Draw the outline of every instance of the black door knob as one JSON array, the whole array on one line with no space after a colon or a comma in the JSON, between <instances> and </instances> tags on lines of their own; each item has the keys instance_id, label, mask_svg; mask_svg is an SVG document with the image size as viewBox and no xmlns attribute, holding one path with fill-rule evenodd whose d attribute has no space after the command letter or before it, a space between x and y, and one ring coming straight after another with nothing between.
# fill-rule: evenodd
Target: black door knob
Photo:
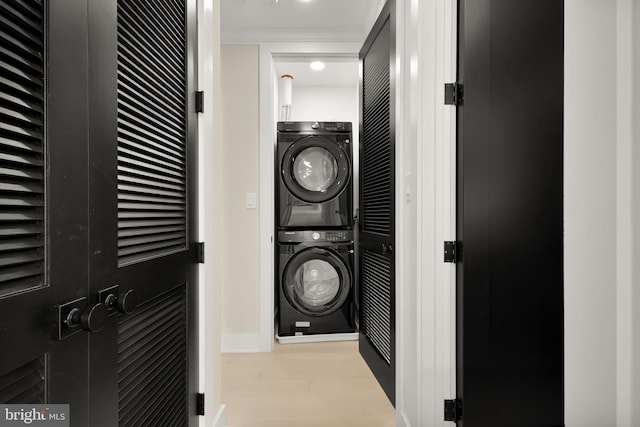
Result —
<instances>
[{"instance_id":1,"label":"black door knob","mask_svg":"<svg viewBox=\"0 0 640 427\"><path fill-rule=\"evenodd\" d=\"M101 303L98 303L83 309L75 308L70 311L65 322L70 326L79 326L84 330L91 332L96 332L101 330L104 326L108 315L108 311L105 305Z\"/></svg>"},{"instance_id":2,"label":"black door knob","mask_svg":"<svg viewBox=\"0 0 640 427\"><path fill-rule=\"evenodd\" d=\"M132 289L118 295L110 294L106 297L105 302L107 308L111 309L115 308L119 312L125 314L131 314L135 309L137 305L137 292Z\"/></svg>"},{"instance_id":3,"label":"black door knob","mask_svg":"<svg viewBox=\"0 0 640 427\"><path fill-rule=\"evenodd\" d=\"M124 314L131 314L135 309L137 305L137 292L132 289L123 293L118 296L117 301L116 307L118 311Z\"/></svg>"}]
</instances>

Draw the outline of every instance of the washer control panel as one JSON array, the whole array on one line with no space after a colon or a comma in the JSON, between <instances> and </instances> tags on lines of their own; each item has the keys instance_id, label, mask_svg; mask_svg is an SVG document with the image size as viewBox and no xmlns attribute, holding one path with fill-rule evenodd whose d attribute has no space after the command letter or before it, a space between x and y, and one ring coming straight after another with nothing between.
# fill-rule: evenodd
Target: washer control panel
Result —
<instances>
[{"instance_id":1,"label":"washer control panel","mask_svg":"<svg viewBox=\"0 0 640 427\"><path fill-rule=\"evenodd\" d=\"M348 241L353 240L353 232L349 231L332 231L330 232L326 232L325 235L325 240L330 241Z\"/></svg>"},{"instance_id":2,"label":"washer control panel","mask_svg":"<svg viewBox=\"0 0 640 427\"><path fill-rule=\"evenodd\" d=\"M297 231L278 231L278 241L281 243L290 243L315 242L334 242L338 243L343 242L349 242L353 241L353 230L303 230Z\"/></svg>"},{"instance_id":3,"label":"washer control panel","mask_svg":"<svg viewBox=\"0 0 640 427\"><path fill-rule=\"evenodd\" d=\"M352 132L352 122L314 122L304 121L302 122L277 122L277 130L280 132L297 132L314 131L337 132Z\"/></svg>"}]
</instances>

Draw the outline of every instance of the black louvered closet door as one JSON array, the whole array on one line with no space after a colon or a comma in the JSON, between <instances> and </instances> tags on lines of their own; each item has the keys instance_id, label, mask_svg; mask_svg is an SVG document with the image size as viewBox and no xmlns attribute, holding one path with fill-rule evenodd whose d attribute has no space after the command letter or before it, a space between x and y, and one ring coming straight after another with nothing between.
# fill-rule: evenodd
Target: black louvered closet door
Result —
<instances>
[{"instance_id":1,"label":"black louvered closet door","mask_svg":"<svg viewBox=\"0 0 640 427\"><path fill-rule=\"evenodd\" d=\"M358 260L360 331L359 347L360 352L391 401L395 405L395 258L394 254L395 234L394 147L395 143L394 116L394 87L392 78L394 41L393 32L393 2L388 2L373 28L360 53L362 72L360 94L361 129L360 146L360 207Z\"/></svg>"},{"instance_id":2,"label":"black louvered closet door","mask_svg":"<svg viewBox=\"0 0 640 427\"><path fill-rule=\"evenodd\" d=\"M196 309L196 196L195 29L195 0L0 0L0 344L0 403L32 404L47 403L69 404L72 427L155 426L196 425L194 394L197 386ZM83 316L66 316L74 306Z\"/></svg>"},{"instance_id":3,"label":"black louvered closet door","mask_svg":"<svg viewBox=\"0 0 640 427\"><path fill-rule=\"evenodd\" d=\"M117 0L117 189L113 184L110 191L117 191L117 235L113 228L111 237L117 239L117 279L120 295L132 289L137 292L138 308L131 315L120 315L115 333L117 337L118 425L122 427L187 425L190 416L195 416L193 393L197 387L196 364L196 295L197 261L195 242L197 238L196 207L196 120L194 94L195 90L195 0L163 0L157 1Z\"/></svg>"},{"instance_id":4,"label":"black louvered closet door","mask_svg":"<svg viewBox=\"0 0 640 427\"><path fill-rule=\"evenodd\" d=\"M87 177L87 42L86 1L58 0L50 2L35 0L0 0L0 344L0 403L27 404L50 403L68 403L73 407L74 425L88 425L87 400L88 396L87 353L88 333L75 333L62 340L58 339L59 320L56 316L56 306L86 295L88 278L87 257L88 210Z\"/></svg>"}]
</instances>

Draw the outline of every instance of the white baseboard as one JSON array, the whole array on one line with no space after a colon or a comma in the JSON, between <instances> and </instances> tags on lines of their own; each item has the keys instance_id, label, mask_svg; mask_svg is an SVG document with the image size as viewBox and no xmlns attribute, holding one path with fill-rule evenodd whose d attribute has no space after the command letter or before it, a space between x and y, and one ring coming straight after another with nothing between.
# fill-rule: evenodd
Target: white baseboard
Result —
<instances>
[{"instance_id":1,"label":"white baseboard","mask_svg":"<svg viewBox=\"0 0 640 427\"><path fill-rule=\"evenodd\" d=\"M218 412L216 416L213 421L212 427L227 427L226 416L226 406L223 404L221 404Z\"/></svg>"},{"instance_id":2,"label":"white baseboard","mask_svg":"<svg viewBox=\"0 0 640 427\"><path fill-rule=\"evenodd\" d=\"M261 338L259 334L223 334L222 337L221 349L222 353L237 353L260 352L261 344Z\"/></svg>"},{"instance_id":3,"label":"white baseboard","mask_svg":"<svg viewBox=\"0 0 640 427\"><path fill-rule=\"evenodd\" d=\"M396 415L396 419L397 427L411 427L411 423L408 418L406 414L407 413L401 412Z\"/></svg>"}]
</instances>

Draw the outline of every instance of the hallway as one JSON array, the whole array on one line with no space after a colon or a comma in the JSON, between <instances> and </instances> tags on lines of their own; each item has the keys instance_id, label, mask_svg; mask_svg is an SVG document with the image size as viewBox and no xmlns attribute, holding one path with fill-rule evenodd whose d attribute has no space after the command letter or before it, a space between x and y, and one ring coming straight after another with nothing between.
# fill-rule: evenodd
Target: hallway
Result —
<instances>
[{"instance_id":1,"label":"hallway","mask_svg":"<svg viewBox=\"0 0 640 427\"><path fill-rule=\"evenodd\" d=\"M340 342L293 344L282 345L275 343L273 353L239 353L222 355L222 400L227 406L228 427L395 427L395 411L358 352L356 341Z\"/></svg>"}]
</instances>

